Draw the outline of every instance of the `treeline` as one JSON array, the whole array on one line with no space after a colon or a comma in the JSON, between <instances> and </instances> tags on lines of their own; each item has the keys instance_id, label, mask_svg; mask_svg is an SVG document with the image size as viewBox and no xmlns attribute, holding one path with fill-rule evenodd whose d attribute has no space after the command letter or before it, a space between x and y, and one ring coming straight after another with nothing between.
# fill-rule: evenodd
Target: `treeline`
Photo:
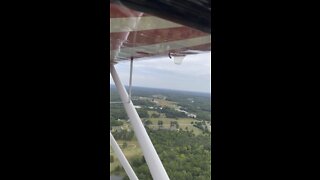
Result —
<instances>
[{"instance_id":1,"label":"treeline","mask_svg":"<svg viewBox=\"0 0 320 180\"><path fill-rule=\"evenodd\" d=\"M123 121L120 121L112 119L111 121L110 119L110 128L112 128L112 126L122 126L123 125Z\"/></svg>"},{"instance_id":2,"label":"treeline","mask_svg":"<svg viewBox=\"0 0 320 180\"><path fill-rule=\"evenodd\" d=\"M184 112L180 112L173 109L165 106L166 107L161 108L163 109L158 109L159 114L160 113L164 113L165 114L167 118L184 118L188 117Z\"/></svg>"},{"instance_id":3,"label":"treeline","mask_svg":"<svg viewBox=\"0 0 320 180\"><path fill-rule=\"evenodd\" d=\"M111 105L110 109L110 129L112 129L111 127L114 126L122 126L123 124L123 122L122 121L118 121L118 119L128 119L127 115L123 107L120 107L119 105L115 105L112 107Z\"/></svg>"},{"instance_id":4,"label":"treeline","mask_svg":"<svg viewBox=\"0 0 320 180\"><path fill-rule=\"evenodd\" d=\"M110 106L110 120L124 119L128 119L128 117L122 104L113 104L111 105Z\"/></svg>"},{"instance_id":5,"label":"treeline","mask_svg":"<svg viewBox=\"0 0 320 180\"><path fill-rule=\"evenodd\" d=\"M207 121L211 121L211 113L203 111L199 111L201 110L195 112L197 115L197 119L206 120Z\"/></svg>"},{"instance_id":6,"label":"treeline","mask_svg":"<svg viewBox=\"0 0 320 180\"><path fill-rule=\"evenodd\" d=\"M128 141L132 140L134 136L134 132L132 131L128 131L124 129L124 130L117 131L119 130L117 130L112 133L112 134L116 140L124 140Z\"/></svg>"},{"instance_id":7,"label":"treeline","mask_svg":"<svg viewBox=\"0 0 320 180\"><path fill-rule=\"evenodd\" d=\"M175 96L170 96L168 100L169 100L179 103L177 104L181 106L187 108L187 111L195 111L199 110L209 112L211 112L211 99L210 97L194 96L183 97Z\"/></svg>"},{"instance_id":8,"label":"treeline","mask_svg":"<svg viewBox=\"0 0 320 180\"><path fill-rule=\"evenodd\" d=\"M205 121L201 121L203 122L196 122L192 123L194 127L196 127L202 130L204 134L205 133L210 133L206 124Z\"/></svg>"},{"instance_id":9,"label":"treeline","mask_svg":"<svg viewBox=\"0 0 320 180\"><path fill-rule=\"evenodd\" d=\"M116 105L110 106L110 120L116 120L120 119L124 120L128 120L128 117L124 108L122 104L118 104ZM141 118L149 118L148 110L144 108L138 108L140 109L136 109L138 113Z\"/></svg>"},{"instance_id":10,"label":"treeline","mask_svg":"<svg viewBox=\"0 0 320 180\"><path fill-rule=\"evenodd\" d=\"M137 99L139 100L133 100L133 104L135 105L147 107L152 106L152 107L156 106L156 104L148 100L141 100Z\"/></svg>"},{"instance_id":11,"label":"treeline","mask_svg":"<svg viewBox=\"0 0 320 180\"><path fill-rule=\"evenodd\" d=\"M140 118L149 118L148 110L143 108L138 108L140 109L136 109L138 114L139 114Z\"/></svg>"},{"instance_id":12,"label":"treeline","mask_svg":"<svg viewBox=\"0 0 320 180\"><path fill-rule=\"evenodd\" d=\"M161 159L170 179L175 180L195 180L193 179L202 180L211 180L211 136L210 134L195 136L192 132L186 131L172 131L162 130L152 131L148 129L148 133L157 151L160 158ZM148 180L152 180L152 178L146 163L143 157L135 157L131 162L133 168L137 175L139 179ZM125 177L125 180L130 179L127 177Z\"/></svg>"},{"instance_id":13,"label":"treeline","mask_svg":"<svg viewBox=\"0 0 320 180\"><path fill-rule=\"evenodd\" d=\"M176 102L181 103L183 107L184 106L189 104L191 106L199 107L199 110L210 112L211 112L211 94L205 93L190 92L161 89L148 88L138 87L133 87L133 96L137 96L148 97L152 98L153 95L158 94L162 95L167 97L167 100ZM114 86L110 86L111 93L111 97L114 101L119 99L119 95L118 94L115 90ZM190 99L192 99L194 103L192 103Z\"/></svg>"},{"instance_id":14,"label":"treeline","mask_svg":"<svg viewBox=\"0 0 320 180\"><path fill-rule=\"evenodd\" d=\"M153 98L152 96L155 94L160 94L166 96L167 100L177 102L181 109L186 111L197 115L197 119L209 121L213 120L210 114L215 112L211 112L211 95L209 94L202 93L182 92L178 91L164 90L144 88L134 88L134 97L140 96ZM157 108L153 110L155 110L159 113L165 113L166 117L171 118L184 118L188 116L185 113L177 111L173 109L166 107L161 110L154 102L147 100L137 99L139 100L133 100L134 104L143 107L137 110L141 118L150 118L148 111L148 107L151 106ZM110 119L128 119L128 118L125 112L122 104L112 104L111 108L112 110L110 114ZM112 101L120 101L119 96L114 90L114 86L110 89L112 90L111 97ZM151 118L159 118L160 116L159 114L151 115Z\"/></svg>"},{"instance_id":15,"label":"treeline","mask_svg":"<svg viewBox=\"0 0 320 180\"><path fill-rule=\"evenodd\" d=\"M186 100L180 100L180 103L179 101L178 106L184 107L181 109L191 113L197 114L197 118L200 119L208 121L211 121L211 104L210 100L206 99L207 100L201 99L204 101L198 101L200 100L195 98L194 102L192 104L190 101Z\"/></svg>"}]
</instances>

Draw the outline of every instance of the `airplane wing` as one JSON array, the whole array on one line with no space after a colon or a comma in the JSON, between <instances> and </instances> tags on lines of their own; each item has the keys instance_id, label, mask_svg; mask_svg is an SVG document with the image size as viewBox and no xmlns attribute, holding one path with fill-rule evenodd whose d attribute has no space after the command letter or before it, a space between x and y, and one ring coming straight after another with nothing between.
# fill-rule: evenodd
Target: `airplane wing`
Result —
<instances>
[{"instance_id":1,"label":"airplane wing","mask_svg":"<svg viewBox=\"0 0 320 180\"><path fill-rule=\"evenodd\" d=\"M132 60L149 59L166 56L181 59L175 57L183 57L189 54L196 54L211 51L211 9L208 5L210 0L152 0L148 1L136 0L110 0L110 73L115 84L118 92L143 153L153 179L158 180L169 180L168 175L157 153L131 100L131 93L127 93L118 75L114 63L131 60L130 81L130 88L131 90ZM127 174L130 179L138 179L129 163L115 141L111 132L110 139L111 144Z\"/></svg>"},{"instance_id":2,"label":"airplane wing","mask_svg":"<svg viewBox=\"0 0 320 180\"><path fill-rule=\"evenodd\" d=\"M200 26L194 26L194 28L183 25L179 23L170 20L176 20L175 16L169 17L165 15L165 19L149 14L137 11L127 7L119 1L110 1L110 62L113 63L121 61L145 59L149 59L157 57L170 57L184 56L190 54L196 54L211 51L211 30L206 32L199 30L205 28L197 28Z\"/></svg>"}]
</instances>

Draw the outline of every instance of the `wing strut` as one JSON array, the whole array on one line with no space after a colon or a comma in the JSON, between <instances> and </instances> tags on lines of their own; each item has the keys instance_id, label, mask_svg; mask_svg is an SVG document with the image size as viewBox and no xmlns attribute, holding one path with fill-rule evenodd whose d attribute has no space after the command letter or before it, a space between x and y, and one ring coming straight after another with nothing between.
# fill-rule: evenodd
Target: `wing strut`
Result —
<instances>
[{"instance_id":1,"label":"wing strut","mask_svg":"<svg viewBox=\"0 0 320 180\"><path fill-rule=\"evenodd\" d=\"M129 87L129 103L130 103L132 95L132 79L133 65L133 57L131 57L130 66L130 72Z\"/></svg>"},{"instance_id":2,"label":"wing strut","mask_svg":"<svg viewBox=\"0 0 320 180\"><path fill-rule=\"evenodd\" d=\"M124 106L126 112L129 118L134 131L148 166L153 179L156 180L169 180L169 178L159 157L151 141L137 112L131 100L128 102L129 97L124 87L121 82L119 77L113 64L111 62L110 67L110 69L111 75L115 84Z\"/></svg>"},{"instance_id":3,"label":"wing strut","mask_svg":"<svg viewBox=\"0 0 320 180\"><path fill-rule=\"evenodd\" d=\"M138 180L138 179L135 173L127 160L125 156L121 150L121 149L114 138L111 132L110 133L110 143L112 147L120 162L127 174L130 179L131 180Z\"/></svg>"}]
</instances>

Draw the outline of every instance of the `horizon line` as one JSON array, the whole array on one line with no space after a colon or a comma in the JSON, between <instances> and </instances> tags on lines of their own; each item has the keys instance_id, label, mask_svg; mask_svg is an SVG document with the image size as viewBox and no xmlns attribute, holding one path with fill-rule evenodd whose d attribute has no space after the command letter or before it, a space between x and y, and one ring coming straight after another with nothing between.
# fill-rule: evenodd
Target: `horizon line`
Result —
<instances>
[{"instance_id":1,"label":"horizon line","mask_svg":"<svg viewBox=\"0 0 320 180\"><path fill-rule=\"evenodd\" d=\"M203 91L186 90L176 89L171 89L165 88L153 87L137 86L132 86L133 89L134 87L143 88L156 89L165 90L180 91L190 92L195 93L201 93L210 94L211 96L211 92ZM115 84L110 83L110 85L116 86L115 85ZM129 85L124 85L125 87L129 87Z\"/></svg>"}]
</instances>

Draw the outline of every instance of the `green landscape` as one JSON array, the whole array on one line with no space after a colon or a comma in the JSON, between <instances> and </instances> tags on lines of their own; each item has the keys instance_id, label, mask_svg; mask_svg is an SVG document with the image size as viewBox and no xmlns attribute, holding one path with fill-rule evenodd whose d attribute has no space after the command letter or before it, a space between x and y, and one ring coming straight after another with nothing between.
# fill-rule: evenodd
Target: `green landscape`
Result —
<instances>
[{"instance_id":1,"label":"green landscape","mask_svg":"<svg viewBox=\"0 0 320 180\"><path fill-rule=\"evenodd\" d=\"M132 100L140 116L162 162L170 178L174 180L187 179L194 179L207 180L211 179L211 95L203 93L189 92L135 87L132 91ZM129 120L121 103L110 103L110 122L111 132L134 170L139 179L146 180L152 179L151 175L142 153L138 142L134 135ZM124 180L129 179L110 146L110 174L119 177L123 177ZM114 86L111 86L110 98L112 102L120 102L120 98L116 91Z\"/></svg>"}]
</instances>

